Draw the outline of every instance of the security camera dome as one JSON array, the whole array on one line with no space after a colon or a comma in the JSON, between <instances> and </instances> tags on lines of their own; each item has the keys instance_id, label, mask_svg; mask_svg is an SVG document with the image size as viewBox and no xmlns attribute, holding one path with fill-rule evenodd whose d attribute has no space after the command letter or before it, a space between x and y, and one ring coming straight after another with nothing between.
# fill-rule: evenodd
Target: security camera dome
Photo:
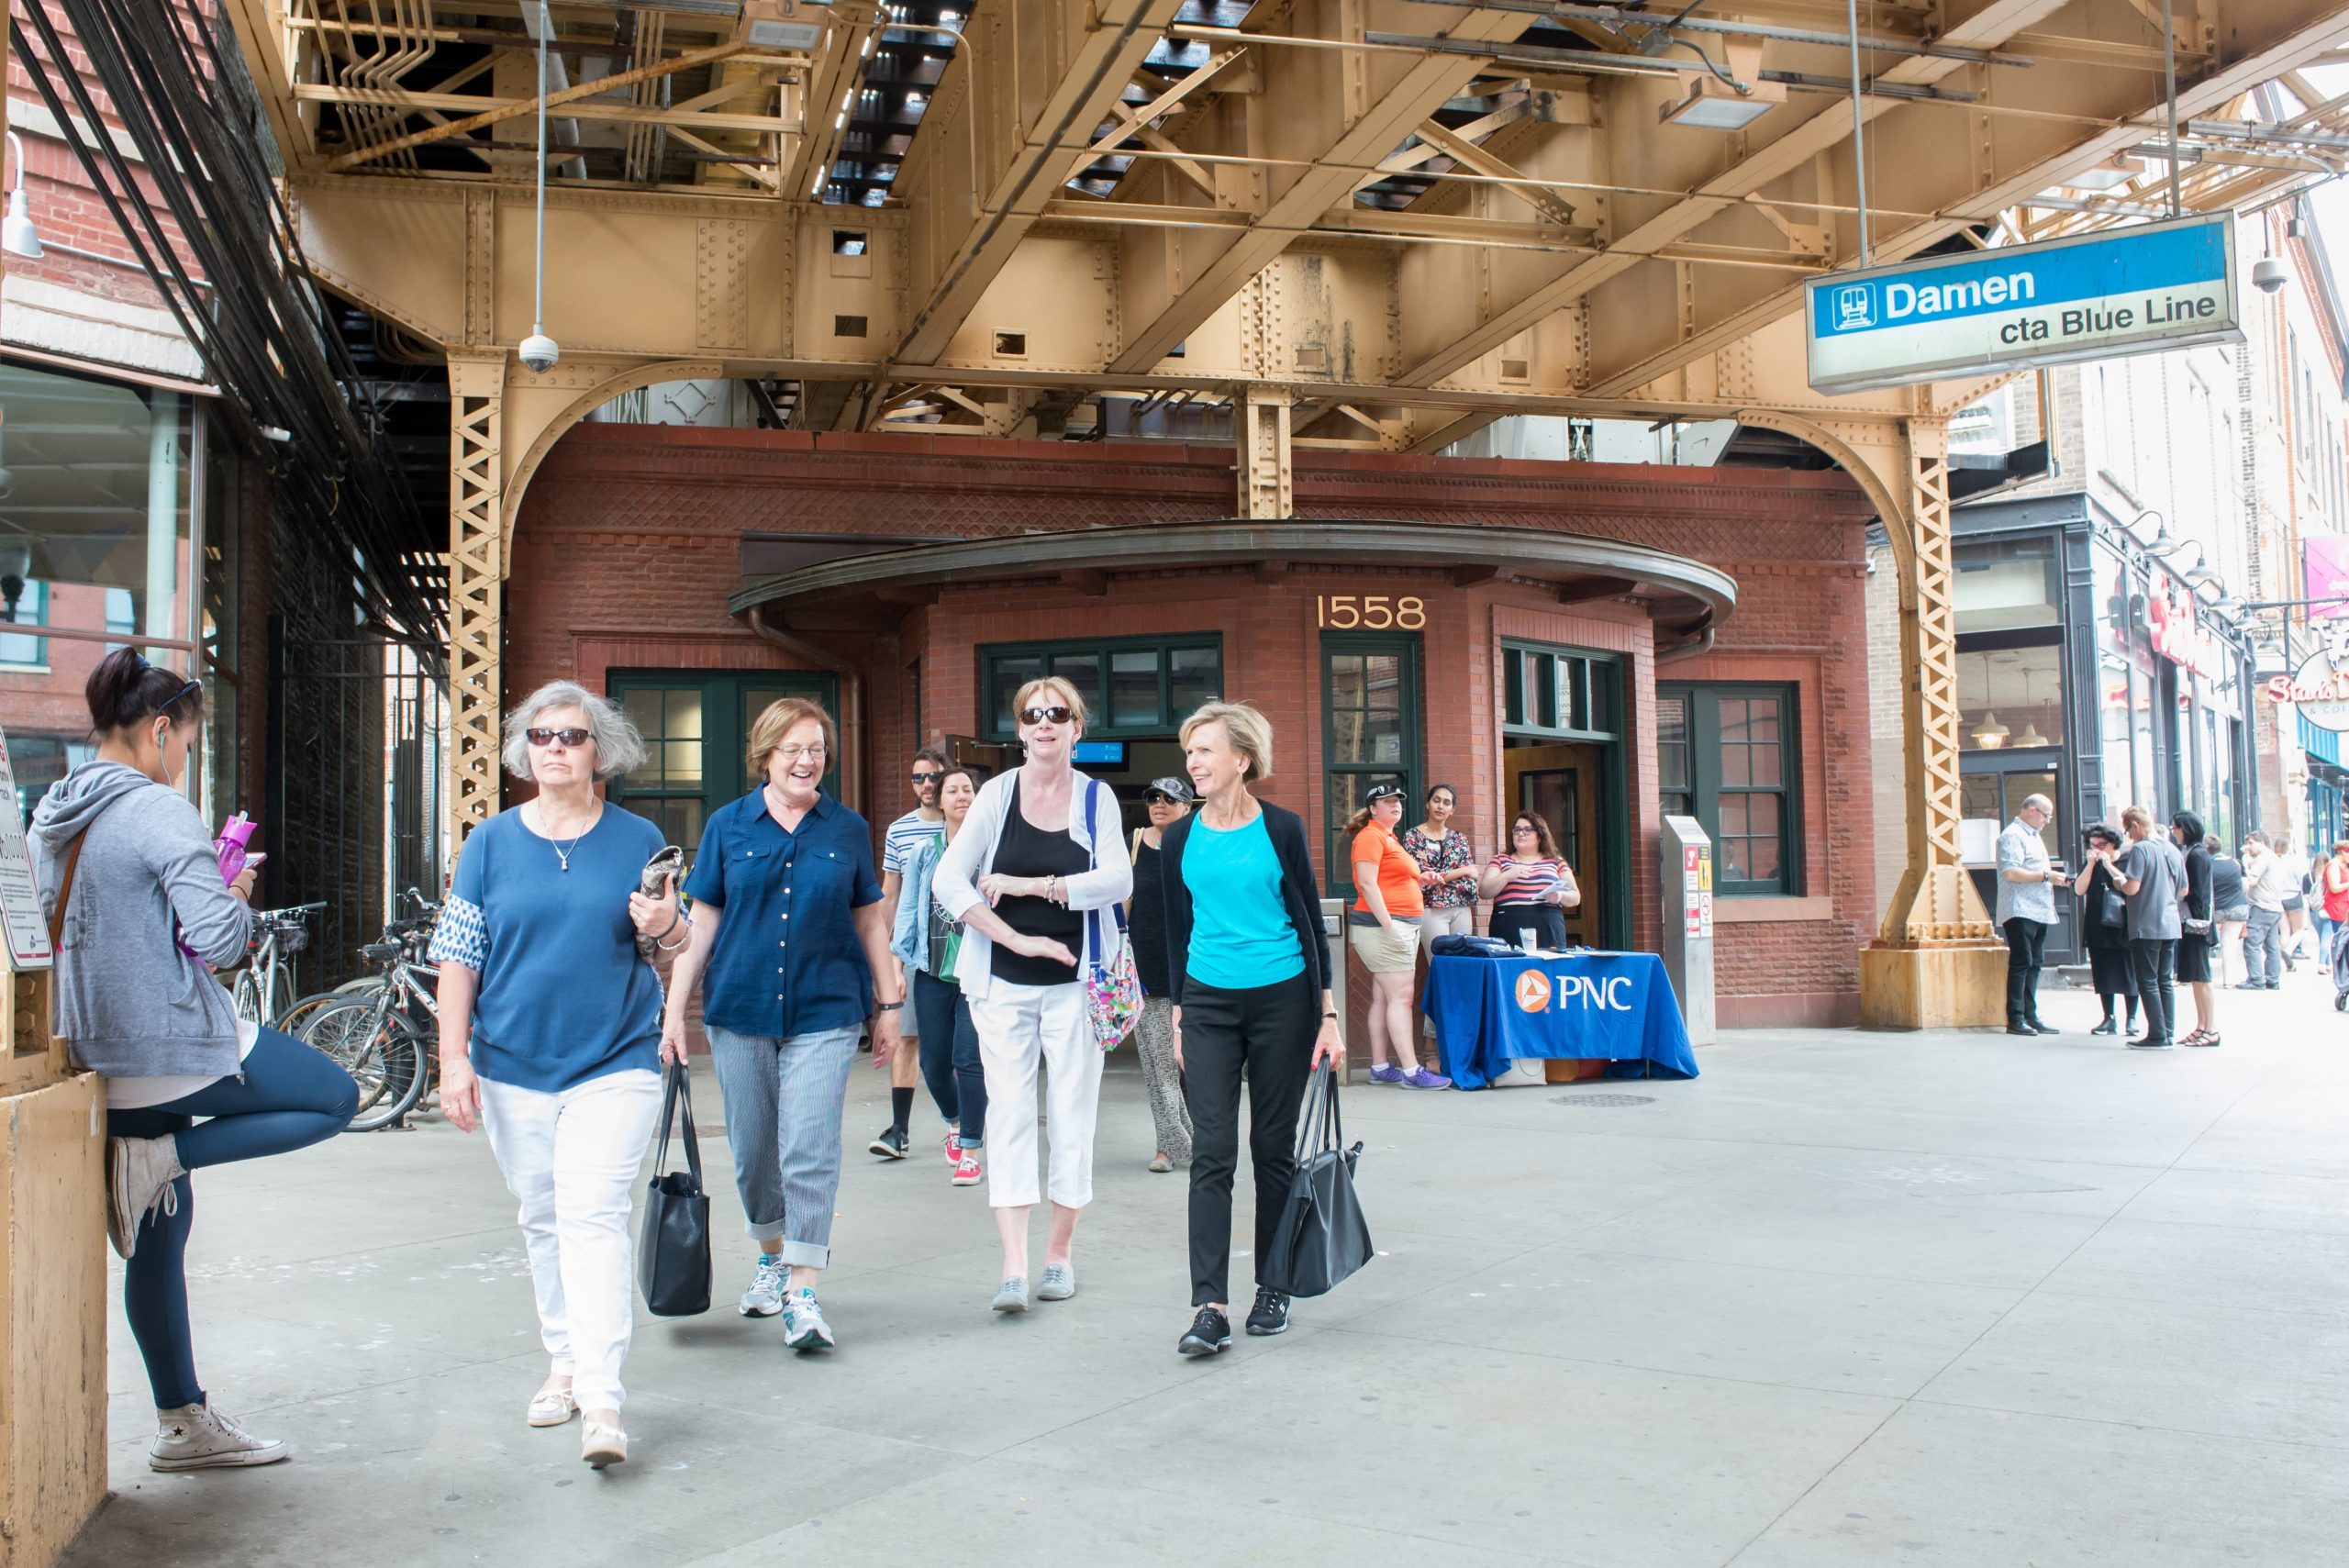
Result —
<instances>
[{"instance_id":1,"label":"security camera dome","mask_svg":"<svg viewBox=\"0 0 2349 1568\"><path fill-rule=\"evenodd\" d=\"M559 361L560 347L553 339L542 333L534 333L519 344L519 358L530 372L541 373L552 368Z\"/></svg>"},{"instance_id":2,"label":"security camera dome","mask_svg":"<svg viewBox=\"0 0 2349 1568\"><path fill-rule=\"evenodd\" d=\"M2261 292L2272 295L2281 290L2289 279L2289 270L2285 261L2273 257L2263 257L2254 263L2252 273L2252 282Z\"/></svg>"}]
</instances>

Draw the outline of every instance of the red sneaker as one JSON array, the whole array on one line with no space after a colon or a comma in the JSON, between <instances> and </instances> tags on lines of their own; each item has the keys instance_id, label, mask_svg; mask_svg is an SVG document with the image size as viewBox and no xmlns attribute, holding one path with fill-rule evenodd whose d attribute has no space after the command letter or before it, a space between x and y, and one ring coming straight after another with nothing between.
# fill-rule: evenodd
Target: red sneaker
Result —
<instances>
[{"instance_id":1,"label":"red sneaker","mask_svg":"<svg viewBox=\"0 0 2349 1568\"><path fill-rule=\"evenodd\" d=\"M951 1177L951 1184L957 1186L973 1186L984 1180L984 1173L976 1155L965 1151L961 1152Z\"/></svg>"},{"instance_id":2,"label":"red sneaker","mask_svg":"<svg viewBox=\"0 0 2349 1568\"><path fill-rule=\"evenodd\" d=\"M945 1157L950 1165L959 1164L962 1158L962 1154L958 1130L950 1129L943 1140L943 1146Z\"/></svg>"}]
</instances>

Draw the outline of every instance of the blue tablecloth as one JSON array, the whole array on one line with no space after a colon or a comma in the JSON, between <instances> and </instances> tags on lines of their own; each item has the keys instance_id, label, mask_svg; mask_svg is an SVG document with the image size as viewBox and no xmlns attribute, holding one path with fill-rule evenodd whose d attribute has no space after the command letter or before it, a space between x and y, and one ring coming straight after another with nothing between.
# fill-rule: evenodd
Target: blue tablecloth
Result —
<instances>
[{"instance_id":1,"label":"blue tablecloth","mask_svg":"<svg viewBox=\"0 0 2349 1568\"><path fill-rule=\"evenodd\" d=\"M1422 1003L1442 1045L1443 1069L1460 1088L1481 1088L1515 1059L1604 1059L1614 1063L1608 1075L1694 1078L1699 1071L1662 959L1653 953L1590 951L1553 958L1433 957Z\"/></svg>"}]
</instances>

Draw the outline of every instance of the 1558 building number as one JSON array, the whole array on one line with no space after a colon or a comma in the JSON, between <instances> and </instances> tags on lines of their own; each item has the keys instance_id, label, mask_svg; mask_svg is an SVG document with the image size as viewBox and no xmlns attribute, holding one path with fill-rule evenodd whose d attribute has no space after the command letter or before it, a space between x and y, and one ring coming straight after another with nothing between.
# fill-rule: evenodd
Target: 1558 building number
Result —
<instances>
[{"instance_id":1,"label":"1558 building number","mask_svg":"<svg viewBox=\"0 0 2349 1568\"><path fill-rule=\"evenodd\" d=\"M1316 595L1317 627L1347 630L1351 628L1420 630L1427 625L1424 600L1416 596L1397 597L1381 595Z\"/></svg>"}]
</instances>

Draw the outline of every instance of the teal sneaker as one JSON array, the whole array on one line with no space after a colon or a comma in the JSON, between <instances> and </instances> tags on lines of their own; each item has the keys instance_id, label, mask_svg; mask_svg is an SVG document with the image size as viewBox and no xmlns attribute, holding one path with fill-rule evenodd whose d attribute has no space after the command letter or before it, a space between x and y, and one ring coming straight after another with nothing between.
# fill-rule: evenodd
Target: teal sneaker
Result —
<instances>
[{"instance_id":1,"label":"teal sneaker","mask_svg":"<svg viewBox=\"0 0 2349 1568\"><path fill-rule=\"evenodd\" d=\"M786 1344L802 1352L835 1348L836 1341L812 1288L802 1287L785 1296L784 1312Z\"/></svg>"}]
</instances>

